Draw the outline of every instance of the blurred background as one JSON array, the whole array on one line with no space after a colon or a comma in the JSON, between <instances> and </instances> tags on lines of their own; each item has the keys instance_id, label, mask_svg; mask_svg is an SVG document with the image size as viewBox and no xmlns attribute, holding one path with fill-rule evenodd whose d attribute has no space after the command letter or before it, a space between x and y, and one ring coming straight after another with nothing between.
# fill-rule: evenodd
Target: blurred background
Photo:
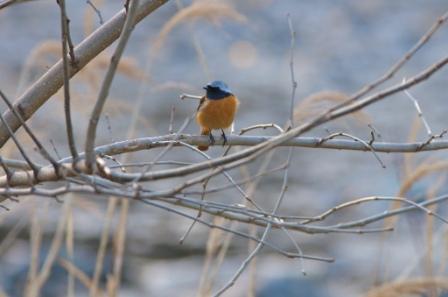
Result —
<instances>
[{"instance_id":1,"label":"blurred background","mask_svg":"<svg viewBox=\"0 0 448 297\"><path fill-rule=\"evenodd\" d=\"M105 114L100 123L98 145L135 137L146 137L167 134L171 109L175 106L174 123L175 130L195 111L197 102L179 100L180 93L203 94L202 88L208 81L219 79L227 82L241 102L235 125L236 130L258 123L274 123L284 126L288 119L291 88L289 67L290 37L287 18L289 13L297 35L294 56L295 73L298 84L296 103L296 122L304 121L317 109L336 103L330 99L308 104L317 92L330 91L351 94L383 74L410 49L448 7L446 0L297 1L293 0L201 1L171 0L137 25L130 39L112 87ZM298 296L317 297L362 296L375 284L418 277L446 276L447 244L446 225L434 222L419 211L400 216L394 232L385 234L331 234L311 235L292 233L305 254L336 258L334 263L290 260L265 247L257 258L255 274L246 272L224 296L246 296L254 276L256 296ZM407 154L380 154L384 169L371 153L296 148L290 171L290 184L280 213L287 215L313 216L341 203L361 197L375 195L391 196L401 194L417 202L446 193L446 152ZM178 241L190 224L188 220L142 204L133 203L129 212L120 296L196 296L203 274L209 229L197 224L181 246ZM0 10L0 88L11 98L16 98L60 58L60 30L59 9L55 1L35 0ZM22 296L30 268L32 234L42 234L39 265L43 263L62 213L59 201L30 196L19 203L8 202L9 211L0 210L0 296ZM421 141L428 139L411 101L405 94L397 94L369 107L361 112L310 131L306 135L322 137L335 132L345 132L369 141L372 124L378 134L376 140L390 142ZM89 277L93 274L98 245L104 228L107 205L107 199L72 195L71 211L75 241L73 262ZM83 147L87 123L112 52L110 47L78 74L71 85L76 137L79 148ZM446 109L447 69L442 69L433 78L409 90L418 100L433 133L439 133L448 128ZM63 125L63 95L59 91L30 120L32 127L49 147L52 141L60 157L69 156ZM448 28L443 27L386 86L398 83L404 78L413 76L447 54ZM77 44L100 25L101 19L86 1L66 1L73 43ZM248 254L248 242L234 237L222 265L218 265L212 285L215 291L228 281ZM255 192L254 200L265 209L272 209L281 187L282 173L276 172L263 177ZM351 208L329 218L326 224L335 224L365 217L387 210L391 203L372 202ZM57 260L41 296L63 296L66 291L66 268ZM112 268L114 234L121 223L117 210L112 216L109 233L111 240L107 249L101 281L103 287ZM122 1L93 1L105 22L122 8ZM198 162L203 159L189 151L176 147L166 156L167 160ZM230 190L211 195L207 199L230 203L241 203L238 191ZM294 246L283 232L273 231L268 239L284 249L294 250ZM151 150L129 155L127 161L151 160L159 151ZM286 149L278 149L271 163L273 168L286 160ZM19 158L11 142L2 148L2 156ZM136 129L130 133L131 118L137 108L139 112ZM407 186L403 184L423 168L431 168ZM78 282L75 296L88 296L88 291ZM260 160L248 165L249 172L255 175L260 165ZM209 152L212 157L220 156L225 149L215 146ZM167 188L179 180L150 185L156 188ZM198 128L193 122L185 132L197 134ZM253 135L276 135L275 131L263 130ZM219 185L225 179L215 178L209 186ZM67 247L63 245L58 256L65 258ZM243 175L238 169L231 174L237 179ZM444 205L438 205L437 212L446 214ZM371 226L382 227L383 221Z\"/></svg>"}]
</instances>

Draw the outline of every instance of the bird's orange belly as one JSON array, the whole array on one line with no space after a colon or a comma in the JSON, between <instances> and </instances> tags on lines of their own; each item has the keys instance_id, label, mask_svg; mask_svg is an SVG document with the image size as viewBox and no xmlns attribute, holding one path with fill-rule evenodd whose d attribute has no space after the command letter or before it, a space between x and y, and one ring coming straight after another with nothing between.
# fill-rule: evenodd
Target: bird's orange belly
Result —
<instances>
[{"instance_id":1,"label":"bird's orange belly","mask_svg":"<svg viewBox=\"0 0 448 297\"><path fill-rule=\"evenodd\" d=\"M215 100L206 100L201 107L198 112L197 117L197 121L200 126L210 129L221 129L228 128L233 123L238 104L238 100L235 96L231 96L225 99Z\"/></svg>"}]
</instances>

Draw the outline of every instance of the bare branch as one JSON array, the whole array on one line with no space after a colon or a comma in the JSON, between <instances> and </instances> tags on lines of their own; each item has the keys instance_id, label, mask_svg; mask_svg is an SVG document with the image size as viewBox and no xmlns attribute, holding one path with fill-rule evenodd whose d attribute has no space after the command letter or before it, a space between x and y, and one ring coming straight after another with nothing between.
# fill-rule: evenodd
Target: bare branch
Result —
<instances>
[{"instance_id":1,"label":"bare branch","mask_svg":"<svg viewBox=\"0 0 448 297\"><path fill-rule=\"evenodd\" d=\"M200 96L188 94L183 93L185 94L181 94L180 97L181 100L187 99L200 100L204 97L202 96Z\"/></svg>"},{"instance_id":2,"label":"bare branch","mask_svg":"<svg viewBox=\"0 0 448 297\"><path fill-rule=\"evenodd\" d=\"M418 101L408 90L404 90L404 92L411 101L412 101L417 112L418 117L419 117L424 125L425 128L428 135L428 137L432 137L432 132L430 127L425 118L421 109ZM403 84L406 80L404 77L403 82Z\"/></svg>"},{"instance_id":3,"label":"bare branch","mask_svg":"<svg viewBox=\"0 0 448 297\"><path fill-rule=\"evenodd\" d=\"M70 99L69 70L69 66L67 54L67 45L70 44L70 54L72 66L75 66L75 58L73 50L73 46L70 35L69 30L69 21L66 14L65 0L57 0L60 8L61 28L62 52L63 69L64 89L64 107L66 126L66 130L68 141L69 147L73 158L73 162L76 162L78 154L74 137L73 133L73 129L71 115Z\"/></svg>"},{"instance_id":4,"label":"bare branch","mask_svg":"<svg viewBox=\"0 0 448 297\"><path fill-rule=\"evenodd\" d=\"M386 168L385 164L382 161L375 151L375 150L370 144L363 140L359 138L349 134L348 133L338 132L339 133L334 133L322 139L321 143L325 142L336 137L341 136L349 138L354 140L354 141L362 143L365 147L369 149L380 164L383 167L381 168ZM373 138L372 141L373 143Z\"/></svg>"},{"instance_id":5,"label":"bare branch","mask_svg":"<svg viewBox=\"0 0 448 297\"><path fill-rule=\"evenodd\" d=\"M175 110L175 106L173 105L172 105L170 114L170 118L168 130L168 133L171 134L173 133L174 117Z\"/></svg>"},{"instance_id":6,"label":"bare branch","mask_svg":"<svg viewBox=\"0 0 448 297\"><path fill-rule=\"evenodd\" d=\"M11 139L12 138L20 153L27 163L32 170L33 176L35 177L37 176L40 169L40 167L33 162L27 154L22 146L15 136L14 133L4 118L0 113L0 119L1 121L5 126L10 134ZM6 180L5 181L7 185L9 180L11 180L11 176L7 176ZM27 172L27 178L29 177Z\"/></svg>"},{"instance_id":7,"label":"bare branch","mask_svg":"<svg viewBox=\"0 0 448 297\"><path fill-rule=\"evenodd\" d=\"M430 28L418 41L406 54L381 77L372 83L363 87L359 91L354 94L345 102L341 104L334 107L333 110L335 110L352 103L359 99L365 95L369 92L393 77L413 56L417 51L425 45L439 28L447 21L448 17L448 12L445 12Z\"/></svg>"},{"instance_id":8,"label":"bare branch","mask_svg":"<svg viewBox=\"0 0 448 297\"><path fill-rule=\"evenodd\" d=\"M115 155L145 150L160 147L165 147L171 143L174 146L180 146L184 143L191 145L195 145L208 143L208 138L204 136L196 136L181 134L177 136L170 135L132 139L101 146L95 149L96 154L103 155ZM369 147L359 141L336 139L325 140L322 144L322 138L312 137L299 137L288 140L278 145L281 146L287 146L347 150L370 151ZM399 143L377 142L370 144L371 148L376 152L391 153L413 153L427 151L448 149L448 141L433 141L435 136L424 142L408 143ZM57 180L58 176L52 168L45 167L39 169L38 179L28 180L29 173L21 172L15 173L10 180L11 186L28 185L32 183ZM242 136L230 135L227 140L229 145L237 145L254 146L272 141L275 137L261 136ZM168 170L169 177L182 175L191 172L186 168L197 168L198 164L194 164L182 162L174 162L178 165L187 165L182 167ZM141 174L138 173L130 174L119 174L115 172L111 172L111 178L117 181L126 182L132 181ZM165 178L166 170L162 171L158 171L158 175L149 175L140 179L142 181L156 179ZM145 162L137 164L130 164L125 166L145 167L160 164L165 164L165 160L156 162ZM30 169L30 167L21 161L10 160L10 166L15 166L24 169ZM68 170L74 170L65 164L72 162L72 157L61 159L58 163L63 165ZM218 158L210 161L204 169L211 168L217 165L213 162L219 163L223 158ZM87 173L86 168L79 164L77 169L81 172ZM0 186L4 185L6 178L0 176ZM217 140L215 145L220 145L222 140ZM85 154L81 153L78 157L83 158ZM109 168L114 168L117 166L109 166ZM174 141L175 137L180 140Z\"/></svg>"},{"instance_id":9,"label":"bare branch","mask_svg":"<svg viewBox=\"0 0 448 297\"><path fill-rule=\"evenodd\" d=\"M56 173L59 174L58 169L59 169L59 165L57 162L49 153L41 143L25 122L20 115L14 108L12 104L3 92L0 89L0 96L5 103L8 107L10 111L14 114L21 124L22 125L26 132L37 146L41 155L47 160L51 163L54 168ZM37 168L33 168L34 171Z\"/></svg>"},{"instance_id":10,"label":"bare branch","mask_svg":"<svg viewBox=\"0 0 448 297\"><path fill-rule=\"evenodd\" d=\"M250 263L257 255L263 247L263 243L268 235L272 227L272 223L268 223L261 238L261 240L239 267L239 268L233 276L214 296L217 297L221 295L231 287L233 286L236 281ZM290 71L292 87L289 122L287 125L288 129L292 128L294 124L294 113L295 95L297 87L297 82L295 81L294 68L295 31L294 30L290 16L288 13L288 22L291 35L290 62ZM285 170L284 171L283 180L281 190L278 198L272 211L271 216L275 215L279 208L282 202L288 187L289 166L292 160L293 148L289 148L288 153ZM297 246L300 254L301 252L300 248Z\"/></svg>"},{"instance_id":11,"label":"bare branch","mask_svg":"<svg viewBox=\"0 0 448 297\"><path fill-rule=\"evenodd\" d=\"M271 216L268 214L258 215L253 211L249 211L245 208L231 207L224 205L220 206L216 203L212 203L182 196L166 196L152 195L152 192L139 191L137 198L134 190L122 190L116 187L105 187L97 177L96 179L99 183L95 185L74 185L52 189L40 188L0 188L0 194L7 197L12 196L24 196L33 195L53 198L67 193L94 194L98 196L110 197L114 196L123 198L132 199L146 203L158 201L195 210L203 209L202 211L215 216L219 216L230 220L258 226L266 228L270 224L277 229L285 228L289 230L312 234L340 233L357 234L374 233L392 231L394 228L349 228L344 225L338 226L326 226L308 225L295 222L284 221L281 217L275 216ZM416 209L412 208L406 211Z\"/></svg>"},{"instance_id":12,"label":"bare branch","mask_svg":"<svg viewBox=\"0 0 448 297\"><path fill-rule=\"evenodd\" d=\"M9 6L25 2L33 1L37 1L35 0L5 0L1 2L0 3L0 10Z\"/></svg>"},{"instance_id":13,"label":"bare branch","mask_svg":"<svg viewBox=\"0 0 448 297\"><path fill-rule=\"evenodd\" d=\"M103 18L101 12L92 2L93 1L87 0L86 2L94 11L97 15L99 20L100 25L102 25L104 23Z\"/></svg>"},{"instance_id":14,"label":"bare branch","mask_svg":"<svg viewBox=\"0 0 448 297\"><path fill-rule=\"evenodd\" d=\"M52 95L56 93L63 84L63 62L61 60L54 65L31 86L15 101L14 106L20 113L24 120L29 119ZM74 49L74 53L77 58L77 68L70 67L69 72L70 78L74 75L101 52L115 41L119 36L126 17L124 8L110 20L90 35ZM139 8L135 18L135 23L139 22L145 17L167 2L169 0L142 0L142 4ZM7 111L4 115L5 120L9 125L12 131L16 131L21 125L11 112ZM5 125L0 125L0 148L10 137L8 130Z\"/></svg>"},{"instance_id":15,"label":"bare branch","mask_svg":"<svg viewBox=\"0 0 448 297\"><path fill-rule=\"evenodd\" d=\"M274 245L268 242L264 242L263 239L259 239L244 233L228 228L222 226L209 223L201 219L187 214L179 211L172 208L169 208L161 204L151 201L144 200L144 203L166 210L166 211L175 213L182 216L198 222L210 228L220 229L227 232L232 233L238 236L252 240L265 245L290 258L302 258L306 259L322 261L327 262L333 262L335 259L320 257L303 255L292 253L285 252L280 249Z\"/></svg>"},{"instance_id":16,"label":"bare branch","mask_svg":"<svg viewBox=\"0 0 448 297\"><path fill-rule=\"evenodd\" d=\"M113 55L99 94L94 108L91 115L87 132L85 148L86 160L87 167L89 171L93 169L95 158L94 145L95 145L97 125L103 108L108 96L109 90L121 57L134 27L134 19L136 15L139 3L139 0L133 0L128 10L118 43Z\"/></svg>"}]
</instances>

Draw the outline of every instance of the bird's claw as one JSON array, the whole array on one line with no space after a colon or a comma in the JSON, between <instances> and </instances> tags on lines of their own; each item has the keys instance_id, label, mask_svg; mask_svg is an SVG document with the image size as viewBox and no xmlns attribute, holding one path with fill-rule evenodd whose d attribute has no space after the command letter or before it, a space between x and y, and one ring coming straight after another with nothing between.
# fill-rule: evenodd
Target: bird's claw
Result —
<instances>
[{"instance_id":1,"label":"bird's claw","mask_svg":"<svg viewBox=\"0 0 448 297\"><path fill-rule=\"evenodd\" d=\"M223 139L223 146L227 144L227 138L223 130L221 129L222 134L221 135Z\"/></svg>"},{"instance_id":2,"label":"bird's claw","mask_svg":"<svg viewBox=\"0 0 448 297\"><path fill-rule=\"evenodd\" d=\"M215 144L215 140L211 132L210 131L209 137L209 141L211 145L214 145Z\"/></svg>"}]
</instances>

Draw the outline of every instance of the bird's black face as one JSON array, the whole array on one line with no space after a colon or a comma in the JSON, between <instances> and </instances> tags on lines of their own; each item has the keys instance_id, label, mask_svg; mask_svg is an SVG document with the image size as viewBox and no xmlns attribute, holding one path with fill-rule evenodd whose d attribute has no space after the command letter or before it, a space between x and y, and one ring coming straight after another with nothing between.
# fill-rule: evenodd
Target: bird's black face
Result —
<instances>
[{"instance_id":1,"label":"bird's black face","mask_svg":"<svg viewBox=\"0 0 448 297\"><path fill-rule=\"evenodd\" d=\"M230 95L232 95L232 93L228 86L224 82L220 81L213 81L205 86L204 88L206 91L206 97L209 99L213 100L217 100L222 99Z\"/></svg>"},{"instance_id":2,"label":"bird's black face","mask_svg":"<svg viewBox=\"0 0 448 297\"><path fill-rule=\"evenodd\" d=\"M204 88L206 91L206 97L211 100L217 100L222 99L232 94L228 92L215 87L209 86L204 87Z\"/></svg>"}]
</instances>

